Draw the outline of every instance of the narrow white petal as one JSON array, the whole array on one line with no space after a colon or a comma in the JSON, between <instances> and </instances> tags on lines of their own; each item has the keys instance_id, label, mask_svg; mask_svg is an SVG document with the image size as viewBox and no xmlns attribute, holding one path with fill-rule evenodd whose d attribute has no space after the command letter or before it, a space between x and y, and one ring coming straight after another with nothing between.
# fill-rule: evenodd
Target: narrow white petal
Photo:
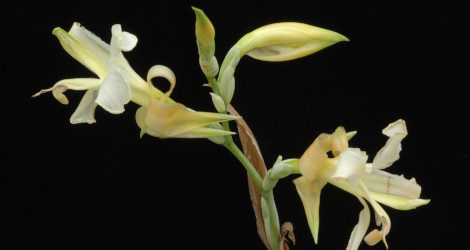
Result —
<instances>
[{"instance_id":1,"label":"narrow white petal","mask_svg":"<svg viewBox=\"0 0 470 250\"><path fill-rule=\"evenodd\" d=\"M386 136L390 137L383 148L377 153L373 161L373 169L383 169L389 167L394 162L399 159L399 154L402 148L401 146L401 142L408 134L405 121L401 119L397 121L388 125L382 132Z\"/></svg>"},{"instance_id":2,"label":"narrow white petal","mask_svg":"<svg viewBox=\"0 0 470 250\"><path fill-rule=\"evenodd\" d=\"M356 196L359 200L363 206L365 208L360 212L359 216L359 220L358 223L354 228L352 232L348 243L347 250L354 250L358 249L368 229L370 222L370 210L368 205L362 197L358 196Z\"/></svg>"},{"instance_id":3,"label":"narrow white petal","mask_svg":"<svg viewBox=\"0 0 470 250\"><path fill-rule=\"evenodd\" d=\"M91 89L86 92L76 110L72 115L70 119L71 124L86 123L91 124L96 122L95 118L94 120L94 115L97 104L95 102L96 97L98 90L96 89Z\"/></svg>"},{"instance_id":4,"label":"narrow white petal","mask_svg":"<svg viewBox=\"0 0 470 250\"><path fill-rule=\"evenodd\" d=\"M113 69L104 80L102 84L95 102L107 111L114 114L118 114L124 112L124 105L130 101L131 97L131 91L128 83L122 76L119 69Z\"/></svg>"},{"instance_id":5,"label":"narrow white petal","mask_svg":"<svg viewBox=\"0 0 470 250\"><path fill-rule=\"evenodd\" d=\"M373 161L373 168L376 169L383 169L389 167L394 162L399 159L399 154L402 148L401 145L401 141L405 138L406 134L402 134L398 133L400 134L396 134L390 138L389 139L386 143L384 147L378 152Z\"/></svg>"},{"instance_id":6,"label":"narrow white petal","mask_svg":"<svg viewBox=\"0 0 470 250\"><path fill-rule=\"evenodd\" d=\"M75 90L81 90L94 89L99 87L101 83L101 79L91 78L77 78L73 79L68 79L62 80L58 82L52 87L48 89L44 89L33 95L32 97L36 97L44 93L48 92L52 92L54 97L63 104L68 104L68 100L64 94L63 94L66 90L70 89Z\"/></svg>"},{"instance_id":7,"label":"narrow white petal","mask_svg":"<svg viewBox=\"0 0 470 250\"><path fill-rule=\"evenodd\" d=\"M110 46L94 34L86 29L85 27L76 22L73 25L69 32L69 34L75 38L75 39L81 43L81 45L93 55L108 72L111 68L110 63Z\"/></svg>"},{"instance_id":8,"label":"narrow white petal","mask_svg":"<svg viewBox=\"0 0 470 250\"><path fill-rule=\"evenodd\" d=\"M348 181L352 185L358 187L358 182L364 173L366 165L367 159L368 158L365 152L357 148L348 148L343 152L341 153L337 168L331 179L335 180L344 179Z\"/></svg>"},{"instance_id":9,"label":"narrow white petal","mask_svg":"<svg viewBox=\"0 0 470 250\"><path fill-rule=\"evenodd\" d=\"M391 225L391 221L388 215L382 207L377 202L373 197L364 183L361 180L359 183L359 188L364 192L364 197L371 205L374 210L376 217L376 221L377 225L382 225L381 230L375 229L365 236L364 241L369 245L374 245L382 240L388 250L388 245L385 238L390 231Z\"/></svg>"}]
</instances>

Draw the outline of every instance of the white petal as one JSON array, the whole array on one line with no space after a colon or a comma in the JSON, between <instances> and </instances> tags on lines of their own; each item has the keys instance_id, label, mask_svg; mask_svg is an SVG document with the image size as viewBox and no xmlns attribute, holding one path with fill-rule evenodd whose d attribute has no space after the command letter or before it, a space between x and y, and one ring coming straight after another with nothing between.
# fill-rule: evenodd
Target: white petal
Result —
<instances>
[{"instance_id":1,"label":"white petal","mask_svg":"<svg viewBox=\"0 0 470 250\"><path fill-rule=\"evenodd\" d=\"M405 121L400 119L395 122L390 124L385 128L382 131L383 134L389 137L391 137L398 133L407 135L408 134Z\"/></svg>"},{"instance_id":2,"label":"white petal","mask_svg":"<svg viewBox=\"0 0 470 250\"><path fill-rule=\"evenodd\" d=\"M99 87L101 83L100 79L92 78L77 78L73 79L68 79L62 80L58 82L52 87L48 89L43 89L31 97L36 97L44 93L51 92L52 90L53 95L57 100L63 104L68 104L68 100L66 96L62 93L69 89L76 90L80 90L95 89Z\"/></svg>"},{"instance_id":3,"label":"white petal","mask_svg":"<svg viewBox=\"0 0 470 250\"><path fill-rule=\"evenodd\" d=\"M409 180L401 176L396 175L388 173L380 170L376 170L371 173L365 173L361 179L370 191L395 196L412 199L416 199L420 197L421 189L421 185L417 184L414 178Z\"/></svg>"},{"instance_id":4,"label":"white petal","mask_svg":"<svg viewBox=\"0 0 470 250\"><path fill-rule=\"evenodd\" d=\"M123 51L131 51L136 45L138 40L136 36L130 33L126 32L122 32L122 36L121 49Z\"/></svg>"},{"instance_id":5,"label":"white petal","mask_svg":"<svg viewBox=\"0 0 470 250\"><path fill-rule=\"evenodd\" d=\"M352 232L348 243L347 250L354 250L358 249L368 229L370 222L370 210L367 203L366 203L362 197L358 196L356 196L359 200L363 206L365 208L360 212L359 217L359 222L354 228Z\"/></svg>"},{"instance_id":6,"label":"white petal","mask_svg":"<svg viewBox=\"0 0 470 250\"><path fill-rule=\"evenodd\" d=\"M104 80L101 86L97 97L95 102L107 111L114 114L118 114L124 112L124 104L126 104L130 101L131 97L131 91L129 86L126 80L122 76L119 69L113 69L107 76Z\"/></svg>"},{"instance_id":7,"label":"white petal","mask_svg":"<svg viewBox=\"0 0 470 250\"><path fill-rule=\"evenodd\" d=\"M393 136L388 140L383 148L378 152L373 161L373 169L383 169L389 167L394 162L399 159L399 154L402 148L401 147L401 141L405 138L405 134L398 133Z\"/></svg>"},{"instance_id":8,"label":"white petal","mask_svg":"<svg viewBox=\"0 0 470 250\"><path fill-rule=\"evenodd\" d=\"M95 101L98 90L96 89L91 89L86 92L76 110L72 115L70 119L71 124L86 123L91 124L96 122L95 118L94 120L94 115L97 104L93 101Z\"/></svg>"},{"instance_id":9,"label":"white petal","mask_svg":"<svg viewBox=\"0 0 470 250\"><path fill-rule=\"evenodd\" d=\"M402 148L401 146L401 142L408 134L405 121L401 119L397 121L388 125L382 132L386 136L390 137L383 148L377 153L373 161L373 169L383 169L389 167L394 162L399 159L399 154Z\"/></svg>"},{"instance_id":10,"label":"white petal","mask_svg":"<svg viewBox=\"0 0 470 250\"><path fill-rule=\"evenodd\" d=\"M341 153L337 168L334 175L330 178L334 180L345 179L352 185L358 187L358 182L363 174L365 170L366 163L368 158L364 151L360 151L360 149L356 148L349 148L345 150L345 151Z\"/></svg>"},{"instance_id":11,"label":"white petal","mask_svg":"<svg viewBox=\"0 0 470 250\"><path fill-rule=\"evenodd\" d=\"M376 221L377 225L382 225L381 231L375 229L365 236L364 241L369 245L376 245L381 239L388 250L388 245L385 238L389 232L391 227L391 221L388 215L382 207L377 202L372 196L365 184L361 180L359 183L359 188L363 191L364 195L363 197L369 202L374 210L376 217Z\"/></svg>"},{"instance_id":12,"label":"white petal","mask_svg":"<svg viewBox=\"0 0 470 250\"><path fill-rule=\"evenodd\" d=\"M371 196L378 202L386 205L395 209L402 210L407 210L414 209L420 206L428 204L430 201L430 199L412 199L395 196L379 193L371 192Z\"/></svg>"},{"instance_id":13,"label":"white petal","mask_svg":"<svg viewBox=\"0 0 470 250\"><path fill-rule=\"evenodd\" d=\"M81 43L81 45L93 55L108 72L111 68L110 63L110 46L84 27L79 24L79 23L75 22L69 32L69 34L75 38L75 39Z\"/></svg>"}]
</instances>

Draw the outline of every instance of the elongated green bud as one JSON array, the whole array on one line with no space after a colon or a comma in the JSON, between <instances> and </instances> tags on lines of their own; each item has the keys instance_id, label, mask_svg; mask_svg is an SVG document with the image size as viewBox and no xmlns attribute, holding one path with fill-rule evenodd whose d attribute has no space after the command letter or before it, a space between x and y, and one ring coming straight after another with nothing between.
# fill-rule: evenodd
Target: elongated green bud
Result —
<instances>
[{"instance_id":1,"label":"elongated green bud","mask_svg":"<svg viewBox=\"0 0 470 250\"><path fill-rule=\"evenodd\" d=\"M241 56L248 55L256 59L266 61L287 61L303 57L309 55L341 41L349 41L349 39L342 35L333 31L306 24L293 22L282 22L267 25L259 28L245 35L237 43L240 47Z\"/></svg>"},{"instance_id":2,"label":"elongated green bud","mask_svg":"<svg viewBox=\"0 0 470 250\"><path fill-rule=\"evenodd\" d=\"M218 83L218 88L220 92L220 95L226 104L229 104L231 101L234 93L235 87L235 82L234 75L236 67L240 60L240 54L238 45L234 45L231 49L227 54L221 67L220 76L219 74L217 85Z\"/></svg>"},{"instance_id":3,"label":"elongated green bud","mask_svg":"<svg viewBox=\"0 0 470 250\"><path fill-rule=\"evenodd\" d=\"M207 77L214 77L217 75L219 68L217 60L214 56L215 48L215 40L214 42L215 35L215 31L213 26L211 22L204 12L198 8L192 7L192 8L195 13L196 17L195 32L197 41L198 51L200 58L199 58L201 69Z\"/></svg>"}]
</instances>

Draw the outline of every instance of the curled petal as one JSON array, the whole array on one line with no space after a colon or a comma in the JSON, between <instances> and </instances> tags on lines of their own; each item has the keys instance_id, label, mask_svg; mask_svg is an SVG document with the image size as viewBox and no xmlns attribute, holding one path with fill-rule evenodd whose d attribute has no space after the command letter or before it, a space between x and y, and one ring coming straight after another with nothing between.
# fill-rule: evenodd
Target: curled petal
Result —
<instances>
[{"instance_id":1,"label":"curled petal","mask_svg":"<svg viewBox=\"0 0 470 250\"><path fill-rule=\"evenodd\" d=\"M345 151L348 147L348 141L347 134L344 128L344 127L341 126L337 128L333 134L332 145L332 152L333 156L338 156L341 152Z\"/></svg>"},{"instance_id":2,"label":"curled petal","mask_svg":"<svg viewBox=\"0 0 470 250\"><path fill-rule=\"evenodd\" d=\"M389 167L392 163L399 159L399 154L402 148L401 145L401 141L405 138L407 134L406 125L403 120L399 120L387 126L383 131L384 134L390 137L383 148L378 152L373 161L373 169L381 169Z\"/></svg>"},{"instance_id":3,"label":"curled petal","mask_svg":"<svg viewBox=\"0 0 470 250\"><path fill-rule=\"evenodd\" d=\"M383 134L389 137L391 137L398 133L407 135L408 134L405 121L401 119L400 119L390 124L385 128L382 131Z\"/></svg>"},{"instance_id":4,"label":"curled petal","mask_svg":"<svg viewBox=\"0 0 470 250\"><path fill-rule=\"evenodd\" d=\"M95 89L100 87L101 81L95 78L76 78L74 79L70 79L62 80L58 82L52 87L48 89L44 89L33 95L32 97L36 97L44 93L48 92L52 92L53 96L62 104L69 104L67 97L63 94L66 90L70 89L75 90L80 90Z\"/></svg>"},{"instance_id":5,"label":"curled petal","mask_svg":"<svg viewBox=\"0 0 470 250\"><path fill-rule=\"evenodd\" d=\"M136 45L138 40L136 36L130 33L122 31L121 26L120 24L116 24L111 27L112 36L110 46L110 56L111 56L110 60L113 61L117 58L121 56L122 58L122 51L131 51Z\"/></svg>"},{"instance_id":6,"label":"curled petal","mask_svg":"<svg viewBox=\"0 0 470 250\"><path fill-rule=\"evenodd\" d=\"M391 221L388 215L385 211L377 202L373 197L364 183L361 180L359 183L359 187L363 192L364 197L371 205L374 210L376 217L376 221L377 225L381 225L382 226L381 230L375 229L365 236L364 240L367 244L372 246L376 244L382 240L387 248L388 250L388 245L385 238L388 234L390 230L391 225Z\"/></svg>"},{"instance_id":7,"label":"curled petal","mask_svg":"<svg viewBox=\"0 0 470 250\"><path fill-rule=\"evenodd\" d=\"M358 186L358 183L364 172L367 159L366 153L357 148L349 148L341 153L337 168L334 174L331 178L334 179L343 179L347 180L350 184L354 186Z\"/></svg>"},{"instance_id":8,"label":"curled petal","mask_svg":"<svg viewBox=\"0 0 470 250\"><path fill-rule=\"evenodd\" d=\"M379 242L383 240L386 247L388 250L388 245L385 239L386 234L385 231L389 227L388 225L384 223L382 230L375 229L370 232L364 237L364 241L370 246L376 245Z\"/></svg>"},{"instance_id":9,"label":"curled petal","mask_svg":"<svg viewBox=\"0 0 470 250\"><path fill-rule=\"evenodd\" d=\"M176 77L172 70L169 68L163 65L153 65L149 70L147 74L147 82L149 85L153 85L151 81L154 78L158 77L162 77L168 80L170 84L170 88L169 89L165 94L165 98L168 98L171 94L175 86L176 82ZM163 96L159 97L161 98L157 97L157 99L163 98Z\"/></svg>"},{"instance_id":10,"label":"curled petal","mask_svg":"<svg viewBox=\"0 0 470 250\"><path fill-rule=\"evenodd\" d=\"M326 185L326 181L318 179L319 180L311 181L303 176L293 180L304 207L307 218L308 223L313 237L316 245L318 242L319 220L319 213L320 199L321 189Z\"/></svg>"},{"instance_id":11,"label":"curled petal","mask_svg":"<svg viewBox=\"0 0 470 250\"><path fill-rule=\"evenodd\" d=\"M298 166L301 174L309 180L314 181L319 173L328 157L327 152L331 150L332 136L328 134L323 133L315 139L315 140L309 147L301 157L298 162Z\"/></svg>"}]
</instances>

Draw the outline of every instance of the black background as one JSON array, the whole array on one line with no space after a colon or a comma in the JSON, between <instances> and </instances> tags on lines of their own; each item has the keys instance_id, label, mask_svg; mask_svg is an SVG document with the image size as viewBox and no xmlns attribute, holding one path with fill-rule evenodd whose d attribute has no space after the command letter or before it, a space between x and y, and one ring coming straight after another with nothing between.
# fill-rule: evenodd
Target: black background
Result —
<instances>
[{"instance_id":1,"label":"black background","mask_svg":"<svg viewBox=\"0 0 470 250\"><path fill-rule=\"evenodd\" d=\"M30 96L62 79L94 76L91 72L67 55L51 32L56 26L68 30L76 20L106 41L110 41L110 27L116 23L139 38L138 46L125 56L137 73L144 77L152 65L163 64L172 68L178 79L172 98L196 110L214 111L203 76L199 69L194 33L194 15L190 6L200 7L209 16L216 29L216 54L220 63L230 47L247 32L266 24L281 21L298 21L337 31L350 39L350 43L339 43L311 56L290 62L270 63L243 58L236 71L236 92L232 103L248 122L257 137L267 165L271 166L279 154L287 158L299 157L319 133L333 131L339 125L359 133L349 144L367 151L371 160L387 139L380 131L389 123L401 118L407 121L409 135L404 141L400 160L387 170L393 173L415 178L422 187L422 197L431 199L431 204L411 211L398 211L385 207L392 220L392 228L387 240L392 249L455 249L468 238L469 129L468 52L469 11L461 2L445 1L419 4L407 1L289 1L278 3L271 1L162 1L115 3L72 1L52 4L37 2L29 4L1 2L2 34L1 67L3 76L2 115L3 130L0 175L0 249L264 249L256 232L255 221L249 198L245 171L227 151L207 140L161 139L145 136L141 140L134 116L137 105L130 103L123 115L112 115L97 107L95 125L70 125L69 119L84 92L67 91L71 105L61 105L49 94L34 99ZM298 249L344 249L362 206L354 197L331 186L326 186L322 193L319 245L315 246L306 221L303 208L292 181L296 175L280 181L275 192L281 222L290 221L294 224ZM362 244L360 249L384 249L383 243L372 248Z\"/></svg>"}]
</instances>

